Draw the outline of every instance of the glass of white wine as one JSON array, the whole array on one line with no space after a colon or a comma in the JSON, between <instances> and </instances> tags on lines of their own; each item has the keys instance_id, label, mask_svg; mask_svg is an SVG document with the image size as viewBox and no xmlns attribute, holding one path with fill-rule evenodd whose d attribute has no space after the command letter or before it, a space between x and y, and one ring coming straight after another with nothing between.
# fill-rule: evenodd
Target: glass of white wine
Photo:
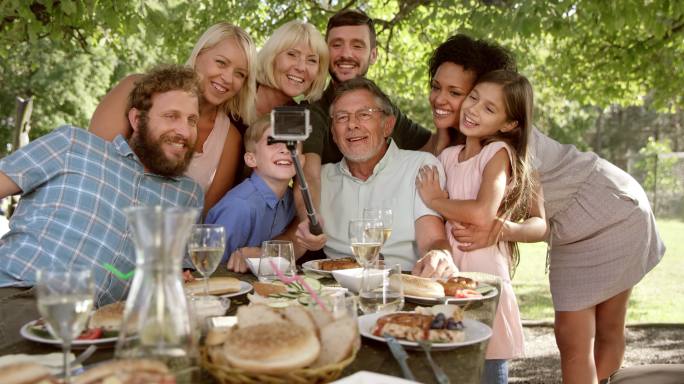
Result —
<instances>
[{"instance_id":1,"label":"glass of white wine","mask_svg":"<svg viewBox=\"0 0 684 384\"><path fill-rule=\"evenodd\" d=\"M193 264L197 270L201 273L204 278L204 297L208 296L209 278L215 271L223 256L226 243L224 226L211 224L198 224L193 226L188 244L188 250Z\"/></svg>"},{"instance_id":2,"label":"glass of white wine","mask_svg":"<svg viewBox=\"0 0 684 384\"><path fill-rule=\"evenodd\" d=\"M388 208L365 208L363 212L363 219L372 219L380 221L382 225L383 238L382 240L383 246L391 235L393 219L392 209Z\"/></svg>"},{"instance_id":3,"label":"glass of white wine","mask_svg":"<svg viewBox=\"0 0 684 384\"><path fill-rule=\"evenodd\" d=\"M352 253L359 264L365 268L377 260L382 243L382 223L374 219L359 219L355 220L350 220L348 230Z\"/></svg>"},{"instance_id":4,"label":"glass of white wine","mask_svg":"<svg viewBox=\"0 0 684 384\"><path fill-rule=\"evenodd\" d=\"M41 315L47 322L49 330L53 337L60 339L62 343L64 371L64 382L69 384L71 370L68 356L74 339L81 333L85 326L92 310L95 289L90 270L75 269L65 271L41 270L37 271L36 292L38 309Z\"/></svg>"},{"instance_id":5,"label":"glass of white wine","mask_svg":"<svg viewBox=\"0 0 684 384\"><path fill-rule=\"evenodd\" d=\"M359 295L359 308L366 314L377 313L375 312L387 313L399 311L403 308L404 303L403 286L401 280L401 268L400 264L390 265L385 264L384 261L378 261L363 270Z\"/></svg>"}]
</instances>

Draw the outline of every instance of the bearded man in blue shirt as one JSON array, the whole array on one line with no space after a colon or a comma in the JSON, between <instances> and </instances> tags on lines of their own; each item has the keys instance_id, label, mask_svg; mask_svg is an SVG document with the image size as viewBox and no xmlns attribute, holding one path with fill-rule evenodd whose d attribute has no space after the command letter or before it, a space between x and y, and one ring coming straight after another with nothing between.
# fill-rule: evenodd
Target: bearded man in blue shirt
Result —
<instances>
[{"instance_id":1,"label":"bearded man in blue shirt","mask_svg":"<svg viewBox=\"0 0 684 384\"><path fill-rule=\"evenodd\" d=\"M37 270L79 268L91 270L97 287L96 306L123 299L127 292L130 281L122 281L102 267L107 262L125 273L135 268L134 249L123 210L128 207L152 205L202 207L203 195L200 187L189 178L182 176L192 156L197 134L200 90L193 70L174 66L154 69L138 82L130 95L126 115L134 133L128 141L119 135L113 142L108 142L85 130L69 126L61 127L0 160L0 197L21 193L21 199L10 221L10 230L0 241L0 287L29 287L34 285ZM12 293L25 294L26 289L13 288L1 290L0 301L6 301Z\"/></svg>"}]
</instances>

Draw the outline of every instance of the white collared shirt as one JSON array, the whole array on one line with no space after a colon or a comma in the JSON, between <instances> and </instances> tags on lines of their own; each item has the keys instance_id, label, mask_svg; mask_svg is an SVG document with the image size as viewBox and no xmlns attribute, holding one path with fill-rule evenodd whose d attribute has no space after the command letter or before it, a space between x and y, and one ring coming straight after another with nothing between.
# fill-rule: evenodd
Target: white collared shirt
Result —
<instances>
[{"instance_id":1,"label":"white collared shirt","mask_svg":"<svg viewBox=\"0 0 684 384\"><path fill-rule=\"evenodd\" d=\"M328 238L324 251L331 258L349 256L351 252L348 234L348 224L350 220L362 218L364 208L391 208L393 212L392 234L383 247L382 252L386 260L393 264L401 264L403 270L410 271L415 263L420 257L416 244L415 221L423 215L441 216L425 205L415 187L415 180L419 170L424 165L433 165L438 168L440 175L440 185L444 188L445 180L443 167L437 158L427 152L400 150L392 140L386 153L375 167L371 176L365 181L351 175L345 159L337 163L325 164L321 172L321 206L320 210L324 223L324 232Z\"/></svg>"}]
</instances>

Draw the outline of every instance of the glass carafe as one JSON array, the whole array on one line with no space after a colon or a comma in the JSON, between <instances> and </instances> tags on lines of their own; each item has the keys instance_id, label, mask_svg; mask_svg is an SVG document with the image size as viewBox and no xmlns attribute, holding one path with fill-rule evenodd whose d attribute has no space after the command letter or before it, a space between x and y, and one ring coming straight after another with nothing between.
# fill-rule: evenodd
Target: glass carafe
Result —
<instances>
[{"instance_id":1,"label":"glass carafe","mask_svg":"<svg viewBox=\"0 0 684 384\"><path fill-rule=\"evenodd\" d=\"M155 206L157 207L135 207L126 209L129 227L135 244L136 254L136 269L126 303L122 325L115 352L117 358L150 358L162 361L167 364L179 382L191 382L196 373L198 358L197 338L184 292L181 274L183 256L192 225L196 222L200 210L192 208Z\"/></svg>"}]
</instances>

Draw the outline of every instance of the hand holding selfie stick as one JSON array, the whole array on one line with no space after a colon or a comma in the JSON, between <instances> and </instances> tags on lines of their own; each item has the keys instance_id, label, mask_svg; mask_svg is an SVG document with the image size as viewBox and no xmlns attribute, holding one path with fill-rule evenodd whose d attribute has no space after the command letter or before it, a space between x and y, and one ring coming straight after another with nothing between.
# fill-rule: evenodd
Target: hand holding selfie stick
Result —
<instances>
[{"instance_id":1,"label":"hand holding selfie stick","mask_svg":"<svg viewBox=\"0 0 684 384\"><path fill-rule=\"evenodd\" d=\"M309 118L309 111L305 107L297 106L285 106L283 107L276 107L271 113L271 125L273 132L273 137L268 137L267 142L270 145L276 143L285 143L290 153L295 166L296 175L301 193L303 198L309 222L309 229L312 235L319 235L323 233L322 228L317 218L308 187L298 155L297 148L297 142L307 140L310 131Z\"/></svg>"}]
</instances>

